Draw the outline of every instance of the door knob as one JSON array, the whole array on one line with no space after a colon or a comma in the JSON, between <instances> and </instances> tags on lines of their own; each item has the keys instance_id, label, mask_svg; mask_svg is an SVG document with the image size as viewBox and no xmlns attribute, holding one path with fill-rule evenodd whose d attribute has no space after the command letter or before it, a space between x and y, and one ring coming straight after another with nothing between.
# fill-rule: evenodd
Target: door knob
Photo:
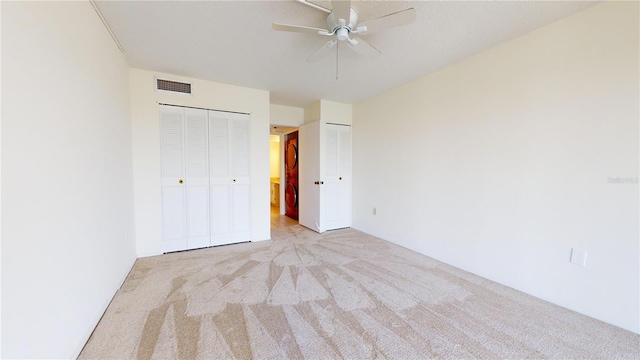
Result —
<instances>
[{"instance_id":1,"label":"door knob","mask_svg":"<svg viewBox=\"0 0 640 360\"><path fill-rule=\"evenodd\" d=\"M178 183L179 181L179 184L183 184L184 182L184 180L183 179L179 179Z\"/></svg>"}]
</instances>

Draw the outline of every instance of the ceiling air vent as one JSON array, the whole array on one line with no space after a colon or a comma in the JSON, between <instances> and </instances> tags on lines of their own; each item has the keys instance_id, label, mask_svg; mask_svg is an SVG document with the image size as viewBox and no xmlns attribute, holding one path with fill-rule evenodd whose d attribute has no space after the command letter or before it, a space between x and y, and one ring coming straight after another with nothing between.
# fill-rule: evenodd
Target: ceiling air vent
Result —
<instances>
[{"instance_id":1,"label":"ceiling air vent","mask_svg":"<svg viewBox=\"0 0 640 360\"><path fill-rule=\"evenodd\" d=\"M186 94L191 94L192 89L191 88L191 83L187 83L167 80L156 78L156 89L159 90L179 93Z\"/></svg>"}]
</instances>

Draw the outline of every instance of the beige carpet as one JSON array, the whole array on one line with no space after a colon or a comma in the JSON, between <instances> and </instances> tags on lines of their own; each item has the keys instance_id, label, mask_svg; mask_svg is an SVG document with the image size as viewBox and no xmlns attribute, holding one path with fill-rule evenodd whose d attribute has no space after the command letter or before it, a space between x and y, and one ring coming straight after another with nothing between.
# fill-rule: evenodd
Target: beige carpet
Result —
<instances>
[{"instance_id":1,"label":"beige carpet","mask_svg":"<svg viewBox=\"0 0 640 360\"><path fill-rule=\"evenodd\" d=\"M527 358L583 359L640 358L640 336L543 301L354 230L348 229L319 234L297 225L274 228L272 241L234 245L139 259L82 352L80 358L237 359L314 359L345 358L349 359L502 358L516 359Z\"/></svg>"}]
</instances>

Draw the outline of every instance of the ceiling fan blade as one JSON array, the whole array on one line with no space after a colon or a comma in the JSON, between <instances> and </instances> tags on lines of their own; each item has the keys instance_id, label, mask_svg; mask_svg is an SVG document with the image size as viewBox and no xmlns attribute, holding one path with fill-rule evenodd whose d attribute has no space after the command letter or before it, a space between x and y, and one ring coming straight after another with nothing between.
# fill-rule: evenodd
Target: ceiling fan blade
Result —
<instances>
[{"instance_id":1,"label":"ceiling fan blade","mask_svg":"<svg viewBox=\"0 0 640 360\"><path fill-rule=\"evenodd\" d=\"M367 31L363 33L363 35L384 30L403 25L409 24L415 21L416 17L415 8L410 8L405 10L390 14L387 15L380 18L362 22L363 23L358 24L358 27L365 26L367 27Z\"/></svg>"},{"instance_id":2,"label":"ceiling fan blade","mask_svg":"<svg viewBox=\"0 0 640 360\"><path fill-rule=\"evenodd\" d=\"M316 9L320 10L327 13L327 14L331 12L331 10L321 6L317 5L306 0L297 0L298 2L313 8Z\"/></svg>"},{"instance_id":3,"label":"ceiling fan blade","mask_svg":"<svg viewBox=\"0 0 640 360\"><path fill-rule=\"evenodd\" d=\"M320 31L321 32L326 32L326 29L317 28L301 26L293 25L281 24L277 23L273 23L272 26L273 29L279 31L298 32L302 33L306 33L318 35Z\"/></svg>"},{"instance_id":4,"label":"ceiling fan blade","mask_svg":"<svg viewBox=\"0 0 640 360\"><path fill-rule=\"evenodd\" d=\"M336 40L333 40L326 43L321 47L318 49L310 56L305 60L308 62L313 62L317 61L325 55L332 49L334 48L336 44Z\"/></svg>"},{"instance_id":5,"label":"ceiling fan blade","mask_svg":"<svg viewBox=\"0 0 640 360\"><path fill-rule=\"evenodd\" d=\"M356 39L357 43L356 45L352 45L350 44L351 49L352 49L356 52L366 57L373 57L378 55L382 52L365 41L360 38Z\"/></svg>"},{"instance_id":6,"label":"ceiling fan blade","mask_svg":"<svg viewBox=\"0 0 640 360\"><path fill-rule=\"evenodd\" d=\"M349 25L350 21L351 0L333 0L332 2L333 10L332 10L335 21L339 23L339 19L344 19L346 25Z\"/></svg>"}]
</instances>

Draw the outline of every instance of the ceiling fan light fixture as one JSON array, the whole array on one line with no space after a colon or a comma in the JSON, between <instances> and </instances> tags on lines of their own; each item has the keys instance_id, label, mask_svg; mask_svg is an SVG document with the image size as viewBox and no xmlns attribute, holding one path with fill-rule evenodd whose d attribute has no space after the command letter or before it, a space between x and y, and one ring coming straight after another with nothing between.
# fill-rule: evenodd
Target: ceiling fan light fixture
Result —
<instances>
[{"instance_id":1,"label":"ceiling fan light fixture","mask_svg":"<svg viewBox=\"0 0 640 360\"><path fill-rule=\"evenodd\" d=\"M361 26L357 27L355 31L353 31L351 32L355 34L362 33L363 33L367 31L367 26Z\"/></svg>"},{"instance_id":2,"label":"ceiling fan light fixture","mask_svg":"<svg viewBox=\"0 0 640 360\"><path fill-rule=\"evenodd\" d=\"M341 28L337 30L336 34L339 41L343 41L349 38L349 32L347 28Z\"/></svg>"}]
</instances>

